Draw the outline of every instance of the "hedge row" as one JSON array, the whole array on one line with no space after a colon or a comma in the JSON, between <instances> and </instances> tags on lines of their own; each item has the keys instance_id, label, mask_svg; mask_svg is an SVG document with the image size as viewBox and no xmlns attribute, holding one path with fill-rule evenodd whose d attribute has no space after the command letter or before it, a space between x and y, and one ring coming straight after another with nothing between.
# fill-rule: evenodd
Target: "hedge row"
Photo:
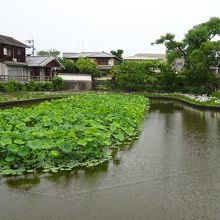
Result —
<instances>
[{"instance_id":1,"label":"hedge row","mask_svg":"<svg viewBox=\"0 0 220 220\"><path fill-rule=\"evenodd\" d=\"M0 81L0 92L10 92L29 91L47 91L58 90L62 90L64 87L64 82L62 78L58 77L54 77L51 82L49 81L31 81L27 83L22 83L18 81L14 80L11 80L6 83L1 83Z\"/></svg>"}]
</instances>

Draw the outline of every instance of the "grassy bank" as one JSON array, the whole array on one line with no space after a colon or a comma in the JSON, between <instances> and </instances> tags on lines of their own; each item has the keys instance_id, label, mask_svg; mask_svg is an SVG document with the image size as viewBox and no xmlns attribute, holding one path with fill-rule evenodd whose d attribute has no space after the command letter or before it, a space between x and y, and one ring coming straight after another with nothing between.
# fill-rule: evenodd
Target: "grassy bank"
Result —
<instances>
[{"instance_id":1,"label":"grassy bank","mask_svg":"<svg viewBox=\"0 0 220 220\"><path fill-rule=\"evenodd\" d=\"M151 96L168 97L178 98L192 103L194 104L212 106L220 106L220 92L218 91L219 92L214 92L210 95L209 96L205 95L196 95L192 94L174 93L136 93L139 94L143 94L147 96ZM1 93L0 96L0 102L14 101L21 100L25 100L43 98L64 97L69 97L72 95L70 90L65 92L27 92L7 93ZM119 92L114 92L113 94L118 94L121 92L117 91ZM108 94L112 94L109 90Z\"/></svg>"},{"instance_id":2,"label":"grassy bank","mask_svg":"<svg viewBox=\"0 0 220 220\"><path fill-rule=\"evenodd\" d=\"M210 96L204 95L196 95L190 94L172 93L143 93L148 97L166 97L177 98L194 104L208 106L219 106L220 108L220 98L218 94L219 93L216 93L217 95L214 94Z\"/></svg>"},{"instance_id":3,"label":"grassy bank","mask_svg":"<svg viewBox=\"0 0 220 220\"><path fill-rule=\"evenodd\" d=\"M63 96L61 97L70 96L67 94L65 94L57 92L17 92L15 93L0 93L0 102L6 102L11 101L24 100L33 99L44 98L59 97Z\"/></svg>"}]
</instances>

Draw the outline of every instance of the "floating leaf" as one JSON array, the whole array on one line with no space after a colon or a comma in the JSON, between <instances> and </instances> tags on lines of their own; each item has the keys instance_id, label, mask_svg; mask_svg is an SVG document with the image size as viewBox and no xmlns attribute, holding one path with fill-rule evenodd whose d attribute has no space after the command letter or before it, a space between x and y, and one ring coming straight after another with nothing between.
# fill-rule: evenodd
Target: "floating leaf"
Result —
<instances>
[{"instance_id":1,"label":"floating leaf","mask_svg":"<svg viewBox=\"0 0 220 220\"><path fill-rule=\"evenodd\" d=\"M85 139L81 139L83 140L79 140L78 143L79 145L86 146L87 144L87 140Z\"/></svg>"},{"instance_id":2,"label":"floating leaf","mask_svg":"<svg viewBox=\"0 0 220 220\"><path fill-rule=\"evenodd\" d=\"M12 144L12 139L10 138L1 138L0 143L3 147L4 146Z\"/></svg>"},{"instance_id":3,"label":"floating leaf","mask_svg":"<svg viewBox=\"0 0 220 220\"><path fill-rule=\"evenodd\" d=\"M71 145L69 144L62 144L61 147L62 151L66 153L70 153L73 149Z\"/></svg>"},{"instance_id":4,"label":"floating leaf","mask_svg":"<svg viewBox=\"0 0 220 220\"><path fill-rule=\"evenodd\" d=\"M23 145L25 142L21 139L15 139L14 142L15 143L19 145Z\"/></svg>"},{"instance_id":5,"label":"floating leaf","mask_svg":"<svg viewBox=\"0 0 220 220\"><path fill-rule=\"evenodd\" d=\"M12 162L16 160L17 159L13 156L8 156L8 158L7 156L5 160L8 162Z\"/></svg>"},{"instance_id":6,"label":"floating leaf","mask_svg":"<svg viewBox=\"0 0 220 220\"><path fill-rule=\"evenodd\" d=\"M55 150L52 150L50 153L52 157L58 157L59 156L59 152Z\"/></svg>"}]
</instances>

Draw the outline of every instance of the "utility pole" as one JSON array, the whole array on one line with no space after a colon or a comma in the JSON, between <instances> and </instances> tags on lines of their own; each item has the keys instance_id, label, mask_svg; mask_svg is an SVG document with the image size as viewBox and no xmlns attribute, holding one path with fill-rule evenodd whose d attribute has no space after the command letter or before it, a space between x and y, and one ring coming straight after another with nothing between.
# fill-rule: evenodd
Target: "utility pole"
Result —
<instances>
[{"instance_id":1,"label":"utility pole","mask_svg":"<svg viewBox=\"0 0 220 220\"><path fill-rule=\"evenodd\" d=\"M27 42L29 47L33 50L32 51L31 55L34 56L35 54L35 48L34 39L30 39L32 40L26 40L26 42Z\"/></svg>"}]
</instances>

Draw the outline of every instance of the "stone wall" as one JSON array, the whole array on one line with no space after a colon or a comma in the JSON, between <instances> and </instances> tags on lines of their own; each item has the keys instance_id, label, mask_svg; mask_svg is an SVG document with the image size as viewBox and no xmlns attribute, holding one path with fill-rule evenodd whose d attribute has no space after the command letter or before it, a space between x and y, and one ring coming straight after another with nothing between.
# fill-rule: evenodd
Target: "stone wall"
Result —
<instances>
[{"instance_id":1,"label":"stone wall","mask_svg":"<svg viewBox=\"0 0 220 220\"><path fill-rule=\"evenodd\" d=\"M65 81L64 79L64 87L66 90L81 91L88 91L92 90L92 82L90 81Z\"/></svg>"}]
</instances>

